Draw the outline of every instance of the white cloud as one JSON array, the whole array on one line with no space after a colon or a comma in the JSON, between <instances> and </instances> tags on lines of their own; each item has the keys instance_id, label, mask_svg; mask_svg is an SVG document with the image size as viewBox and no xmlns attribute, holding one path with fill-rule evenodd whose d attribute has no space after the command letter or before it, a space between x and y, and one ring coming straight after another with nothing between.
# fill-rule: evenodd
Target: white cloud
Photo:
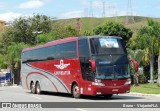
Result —
<instances>
[{"instance_id":1,"label":"white cloud","mask_svg":"<svg viewBox=\"0 0 160 111\"><path fill-rule=\"evenodd\" d=\"M80 11L72 11L61 14L59 17L64 19L65 18L74 18L83 17L84 15L84 11L78 10Z\"/></svg>"},{"instance_id":2,"label":"white cloud","mask_svg":"<svg viewBox=\"0 0 160 111\"><path fill-rule=\"evenodd\" d=\"M7 21L12 21L18 18L23 17L30 17L34 15L32 14L28 14L24 15L20 13L11 12L7 12L7 13L0 14L0 20L3 20L9 22Z\"/></svg>"},{"instance_id":3,"label":"white cloud","mask_svg":"<svg viewBox=\"0 0 160 111\"><path fill-rule=\"evenodd\" d=\"M20 4L18 8L23 9L30 9L42 7L44 4L42 1L43 0L30 0L24 3Z\"/></svg>"},{"instance_id":4,"label":"white cloud","mask_svg":"<svg viewBox=\"0 0 160 111\"><path fill-rule=\"evenodd\" d=\"M20 13L8 12L6 13L0 14L0 20L8 21L12 21L16 18L18 18L22 15Z\"/></svg>"}]
</instances>

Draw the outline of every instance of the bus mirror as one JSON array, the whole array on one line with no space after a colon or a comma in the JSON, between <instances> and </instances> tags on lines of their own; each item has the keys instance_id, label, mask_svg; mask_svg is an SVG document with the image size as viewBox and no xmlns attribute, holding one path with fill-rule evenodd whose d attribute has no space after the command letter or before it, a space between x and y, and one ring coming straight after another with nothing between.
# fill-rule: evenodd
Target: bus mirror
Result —
<instances>
[{"instance_id":1,"label":"bus mirror","mask_svg":"<svg viewBox=\"0 0 160 111\"><path fill-rule=\"evenodd\" d=\"M89 60L90 64L91 62L91 67L93 72L96 72L96 64L95 60Z\"/></svg>"}]
</instances>

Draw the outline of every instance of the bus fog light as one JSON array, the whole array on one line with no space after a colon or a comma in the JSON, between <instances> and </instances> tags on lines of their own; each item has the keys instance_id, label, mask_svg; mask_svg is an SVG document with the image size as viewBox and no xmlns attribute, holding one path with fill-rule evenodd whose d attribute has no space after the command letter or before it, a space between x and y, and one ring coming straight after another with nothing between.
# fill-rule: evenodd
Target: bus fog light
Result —
<instances>
[{"instance_id":1,"label":"bus fog light","mask_svg":"<svg viewBox=\"0 0 160 111\"><path fill-rule=\"evenodd\" d=\"M102 83L92 82L92 85L99 86L104 86L106 85Z\"/></svg>"},{"instance_id":2,"label":"bus fog light","mask_svg":"<svg viewBox=\"0 0 160 111\"><path fill-rule=\"evenodd\" d=\"M127 79L127 80L124 85L128 85L131 84L131 79Z\"/></svg>"},{"instance_id":3,"label":"bus fog light","mask_svg":"<svg viewBox=\"0 0 160 111\"><path fill-rule=\"evenodd\" d=\"M98 95L99 95L103 94L100 92L95 93Z\"/></svg>"}]
</instances>

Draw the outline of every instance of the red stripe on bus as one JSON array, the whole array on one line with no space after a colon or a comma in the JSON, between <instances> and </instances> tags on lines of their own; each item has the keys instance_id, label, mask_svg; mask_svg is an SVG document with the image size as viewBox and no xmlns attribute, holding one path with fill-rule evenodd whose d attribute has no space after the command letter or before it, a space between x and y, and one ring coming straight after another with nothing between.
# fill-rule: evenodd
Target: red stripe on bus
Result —
<instances>
[{"instance_id":1,"label":"red stripe on bus","mask_svg":"<svg viewBox=\"0 0 160 111\"><path fill-rule=\"evenodd\" d=\"M30 89L28 87L27 80L28 76L33 75L31 74L36 74L46 77L48 79L49 79L49 80L52 84L56 90L58 92L59 92L56 86L47 76L39 72L33 72L29 73L26 77L26 81L27 89Z\"/></svg>"}]
</instances>

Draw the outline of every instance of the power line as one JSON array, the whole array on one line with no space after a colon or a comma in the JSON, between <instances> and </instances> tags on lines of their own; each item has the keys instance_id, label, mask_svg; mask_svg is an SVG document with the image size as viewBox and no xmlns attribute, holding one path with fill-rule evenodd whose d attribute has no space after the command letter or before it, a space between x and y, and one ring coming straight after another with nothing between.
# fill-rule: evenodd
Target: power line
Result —
<instances>
[{"instance_id":1,"label":"power line","mask_svg":"<svg viewBox=\"0 0 160 111\"><path fill-rule=\"evenodd\" d=\"M111 9L112 15L115 19L116 22L117 20L117 10L115 6L113 6L111 7L112 11Z\"/></svg>"},{"instance_id":2,"label":"power line","mask_svg":"<svg viewBox=\"0 0 160 111\"><path fill-rule=\"evenodd\" d=\"M89 16L88 12L88 8L85 8L84 11L84 17L88 17Z\"/></svg>"},{"instance_id":3,"label":"power line","mask_svg":"<svg viewBox=\"0 0 160 111\"><path fill-rule=\"evenodd\" d=\"M92 7L93 4L91 0L90 3L90 7L89 16L92 17L93 17L93 7L92 9L93 5Z\"/></svg>"},{"instance_id":4,"label":"power line","mask_svg":"<svg viewBox=\"0 0 160 111\"><path fill-rule=\"evenodd\" d=\"M105 18L106 16L106 11L105 13L106 8L105 10L105 4L106 6L105 2L102 2L103 11L102 12L102 17Z\"/></svg>"},{"instance_id":5,"label":"power line","mask_svg":"<svg viewBox=\"0 0 160 111\"><path fill-rule=\"evenodd\" d=\"M135 23L135 22L133 14L132 4L132 0L128 0L127 10L126 23L127 24L131 23Z\"/></svg>"},{"instance_id":6,"label":"power line","mask_svg":"<svg viewBox=\"0 0 160 111\"><path fill-rule=\"evenodd\" d=\"M109 4L108 6L109 10L108 8L109 13L109 17L114 17L116 22L117 20L117 7L115 5Z\"/></svg>"}]
</instances>

